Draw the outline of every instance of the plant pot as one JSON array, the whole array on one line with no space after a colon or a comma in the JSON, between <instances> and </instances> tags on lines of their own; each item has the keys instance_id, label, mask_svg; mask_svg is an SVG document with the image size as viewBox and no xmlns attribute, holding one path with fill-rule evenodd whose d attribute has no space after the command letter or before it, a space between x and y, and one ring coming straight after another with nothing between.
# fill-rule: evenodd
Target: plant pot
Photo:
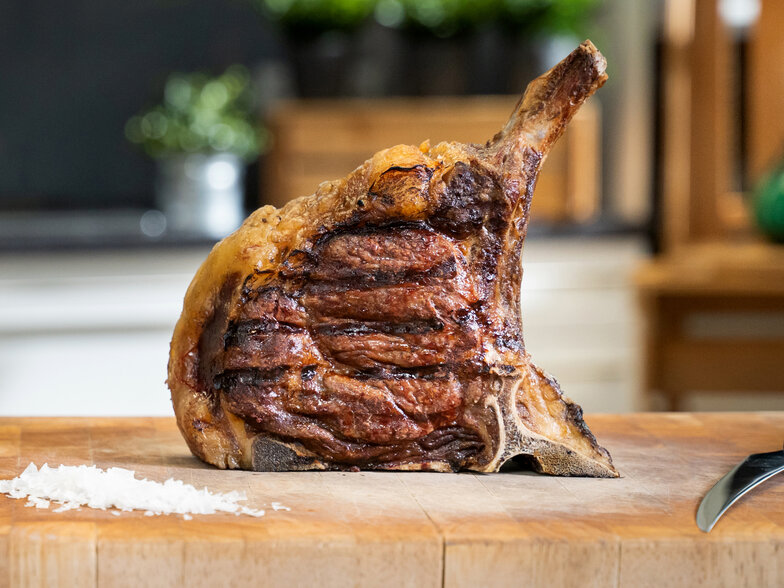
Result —
<instances>
[{"instance_id":1,"label":"plant pot","mask_svg":"<svg viewBox=\"0 0 784 588\"><path fill-rule=\"evenodd\" d=\"M320 98L344 96L349 94L351 65L353 58L353 39L349 34L338 31L328 31L314 36L291 36L288 40L288 47L290 61L293 65L296 84L299 96L306 98Z\"/></svg>"},{"instance_id":2,"label":"plant pot","mask_svg":"<svg viewBox=\"0 0 784 588\"><path fill-rule=\"evenodd\" d=\"M156 204L166 217L168 230L174 233L221 238L238 228L244 218L243 191L244 165L242 160L234 154L190 154L165 157L157 160Z\"/></svg>"},{"instance_id":3,"label":"plant pot","mask_svg":"<svg viewBox=\"0 0 784 588\"><path fill-rule=\"evenodd\" d=\"M440 38L417 31L404 32L404 68L403 93L409 95L442 96L465 94L467 89L467 63L468 49L465 37Z\"/></svg>"}]
</instances>

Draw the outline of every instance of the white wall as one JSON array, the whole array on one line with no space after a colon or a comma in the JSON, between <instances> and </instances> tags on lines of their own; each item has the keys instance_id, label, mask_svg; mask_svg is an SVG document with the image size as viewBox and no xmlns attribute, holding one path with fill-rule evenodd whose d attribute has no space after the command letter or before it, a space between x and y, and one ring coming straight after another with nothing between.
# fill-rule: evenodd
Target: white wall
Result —
<instances>
[{"instance_id":1,"label":"white wall","mask_svg":"<svg viewBox=\"0 0 784 588\"><path fill-rule=\"evenodd\" d=\"M180 310L185 289L207 249L192 251L148 251L121 253L33 254L0 258L0 415L173 415L165 382L169 339Z\"/></svg>"},{"instance_id":2,"label":"white wall","mask_svg":"<svg viewBox=\"0 0 784 588\"><path fill-rule=\"evenodd\" d=\"M575 238L530 240L525 244L522 304L524 337L527 349L535 363L556 377L564 392L589 412L628 412L640 409L639 392L639 374L640 345L638 310L631 280L633 271L645 256L643 242L638 238Z\"/></svg>"}]
</instances>

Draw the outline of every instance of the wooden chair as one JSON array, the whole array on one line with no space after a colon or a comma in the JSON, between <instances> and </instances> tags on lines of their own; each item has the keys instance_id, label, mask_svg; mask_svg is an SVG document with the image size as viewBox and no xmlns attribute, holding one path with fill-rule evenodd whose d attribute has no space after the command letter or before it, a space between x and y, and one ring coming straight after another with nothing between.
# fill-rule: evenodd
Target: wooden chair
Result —
<instances>
[{"instance_id":1,"label":"wooden chair","mask_svg":"<svg viewBox=\"0 0 784 588\"><path fill-rule=\"evenodd\" d=\"M274 137L273 149L266 159L266 180L262 187L261 203L280 206L295 197L313 192L320 182L343 177L377 151L401 143L418 145L428 138L433 145L440 141L485 142L501 129L516 104L516 96L475 96L471 97L436 97L414 98L293 100L279 104L270 114L269 125ZM589 220L599 211L600 147L600 125L598 104L589 102L582 107L550 154L539 177L533 201L532 220L538 223L579 222Z\"/></svg>"},{"instance_id":2,"label":"wooden chair","mask_svg":"<svg viewBox=\"0 0 784 588\"><path fill-rule=\"evenodd\" d=\"M737 83L747 83L747 111L746 166L753 181L774 161L784 140L784 109L780 108L784 89L784 38L779 31L784 18L784 4L775 0L763 0L761 15L748 40L748 61L745 80L732 68L731 36L718 13L716 0L668 0L665 6L664 93L662 237L663 253L640 269L636 278L645 321L644 388L651 408L663 397L667 409L678 410L691 392L784 392L784 248L767 243L753 230L742 193L733 187L732 169L737 169L738 143L743 140L734 124L738 113L732 102Z\"/></svg>"}]
</instances>

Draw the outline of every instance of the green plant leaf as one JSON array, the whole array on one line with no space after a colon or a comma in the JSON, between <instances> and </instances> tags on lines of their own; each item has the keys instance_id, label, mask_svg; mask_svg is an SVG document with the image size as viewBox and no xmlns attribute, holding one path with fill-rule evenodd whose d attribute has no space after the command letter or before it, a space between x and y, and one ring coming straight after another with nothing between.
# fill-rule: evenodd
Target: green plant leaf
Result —
<instances>
[{"instance_id":1,"label":"green plant leaf","mask_svg":"<svg viewBox=\"0 0 784 588\"><path fill-rule=\"evenodd\" d=\"M162 102L130 118L125 125L125 136L130 142L140 145L151 157L161 157L178 153L207 152L229 152L250 160L268 145L268 133L259 122L254 114L255 105L248 72L242 65L232 65L222 74L212 78L203 73L172 73L167 79L163 93Z\"/></svg>"}]
</instances>

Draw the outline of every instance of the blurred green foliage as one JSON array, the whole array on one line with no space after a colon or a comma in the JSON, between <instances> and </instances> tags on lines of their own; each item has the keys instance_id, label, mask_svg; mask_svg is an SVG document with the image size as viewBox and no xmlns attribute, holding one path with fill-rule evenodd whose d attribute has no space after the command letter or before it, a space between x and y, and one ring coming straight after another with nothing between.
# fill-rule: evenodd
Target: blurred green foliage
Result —
<instances>
[{"instance_id":1,"label":"blurred green foliage","mask_svg":"<svg viewBox=\"0 0 784 588\"><path fill-rule=\"evenodd\" d=\"M587 21L600 4L600 0L493 0L496 8L495 20L505 28L531 34L570 34L580 36Z\"/></svg>"},{"instance_id":2,"label":"blurred green foliage","mask_svg":"<svg viewBox=\"0 0 784 588\"><path fill-rule=\"evenodd\" d=\"M377 0L251 0L255 6L291 32L300 34L317 33L329 30L351 31L361 25L372 12Z\"/></svg>"},{"instance_id":3,"label":"blurred green foliage","mask_svg":"<svg viewBox=\"0 0 784 588\"><path fill-rule=\"evenodd\" d=\"M252 0L254 4L290 31L297 32L308 31L314 33L330 30L350 30L356 28L372 13L382 25L427 33L440 37L447 37L466 32L488 23L496 23L506 31L530 34L580 34L583 26L601 0Z\"/></svg>"},{"instance_id":4,"label":"blurred green foliage","mask_svg":"<svg viewBox=\"0 0 784 588\"><path fill-rule=\"evenodd\" d=\"M779 168L768 174L761 180L755 190L752 202L754 215L757 225L763 233L775 242L784 243L784 163Z\"/></svg>"},{"instance_id":5,"label":"blurred green foliage","mask_svg":"<svg viewBox=\"0 0 784 588\"><path fill-rule=\"evenodd\" d=\"M227 152L249 160L267 147L269 133L255 120L253 96L248 72L243 66L233 65L218 77L210 77L202 73L172 73L165 82L163 102L129 119L125 127L125 136L133 143L140 145L152 158L184 153L206 153Z\"/></svg>"},{"instance_id":6,"label":"blurred green foliage","mask_svg":"<svg viewBox=\"0 0 784 588\"><path fill-rule=\"evenodd\" d=\"M391 0L399 3L403 9L404 17L400 25L411 30L425 32L444 38L468 31L492 20L494 6L498 0Z\"/></svg>"}]
</instances>

